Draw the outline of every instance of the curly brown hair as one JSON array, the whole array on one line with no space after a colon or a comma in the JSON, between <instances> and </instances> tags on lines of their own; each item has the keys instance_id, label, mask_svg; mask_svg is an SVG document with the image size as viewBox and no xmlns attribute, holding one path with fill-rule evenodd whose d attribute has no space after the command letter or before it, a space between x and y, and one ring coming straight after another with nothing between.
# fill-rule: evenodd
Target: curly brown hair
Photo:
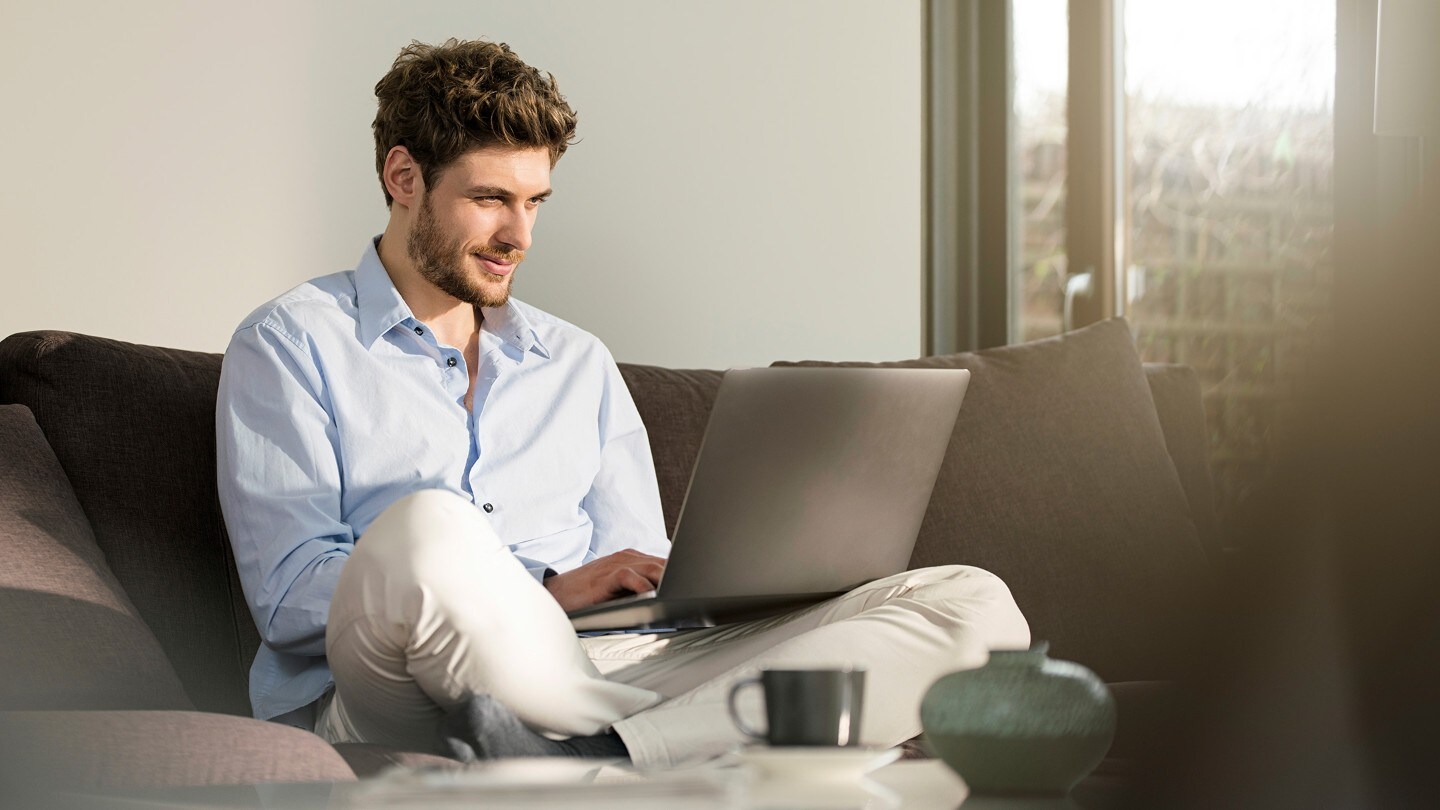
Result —
<instances>
[{"instance_id":1,"label":"curly brown hair","mask_svg":"<svg viewBox=\"0 0 1440 810\"><path fill-rule=\"evenodd\" d=\"M419 165L426 188L432 188L440 172L458 158L474 149L501 144L518 148L547 148L553 167L574 139L577 116L559 91L553 75L543 74L520 59L506 44L483 41L463 41L452 38L437 46L413 41L400 52L388 73L375 85L378 108L373 124L376 150L376 163L387 207L394 201L383 181L385 157L394 146L404 146Z\"/></svg>"}]
</instances>

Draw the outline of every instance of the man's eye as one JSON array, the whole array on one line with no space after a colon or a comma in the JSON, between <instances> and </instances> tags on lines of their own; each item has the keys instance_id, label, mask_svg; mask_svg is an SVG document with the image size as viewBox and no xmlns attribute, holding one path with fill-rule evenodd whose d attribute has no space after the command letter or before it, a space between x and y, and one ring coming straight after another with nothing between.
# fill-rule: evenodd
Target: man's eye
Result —
<instances>
[{"instance_id":1,"label":"man's eye","mask_svg":"<svg viewBox=\"0 0 1440 810\"><path fill-rule=\"evenodd\" d=\"M538 205L546 202L547 198L541 197L533 198L529 201L534 205Z\"/></svg>"}]
</instances>

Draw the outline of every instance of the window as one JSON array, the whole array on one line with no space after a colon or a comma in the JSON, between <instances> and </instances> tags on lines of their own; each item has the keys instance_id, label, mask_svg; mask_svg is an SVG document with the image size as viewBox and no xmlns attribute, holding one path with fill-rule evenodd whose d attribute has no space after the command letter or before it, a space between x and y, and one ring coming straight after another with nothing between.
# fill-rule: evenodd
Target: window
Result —
<instances>
[{"instance_id":1,"label":"window","mask_svg":"<svg viewBox=\"0 0 1440 810\"><path fill-rule=\"evenodd\" d=\"M1067 0L1016 0L1013 7L1015 132L1018 164L1011 199L1011 218L1018 230L1017 266L1012 284L1012 339L1027 341L1058 334L1062 331L1063 291L1067 274L1065 235L1067 99L1068 65Z\"/></svg>"},{"instance_id":2,"label":"window","mask_svg":"<svg viewBox=\"0 0 1440 810\"><path fill-rule=\"evenodd\" d=\"M1332 268L1336 1L1328 0L1221 0L1185 4L1162 0L961 0L932 3L932 47L976 56L960 61L960 87L979 103L959 99L958 129L937 116L932 143L957 139L949 176L938 163L931 182L957 177L956 199L974 199L974 213L960 206L948 221L963 223L951 266L932 262L932 278L951 279L949 288L934 287L936 299L954 298L962 327L967 316L982 325L968 333L932 318L932 350L947 351L1035 339L1116 314L1130 319L1143 360L1191 365L1202 379L1218 508L1223 519L1270 473L1293 383L1306 363L1329 310ZM1003 162L1006 184L985 183L985 169ZM1000 97L1011 113L1001 122L985 101ZM946 67L932 57L932 78Z\"/></svg>"},{"instance_id":3,"label":"window","mask_svg":"<svg viewBox=\"0 0 1440 810\"><path fill-rule=\"evenodd\" d=\"M1212 0L1204 4L1179 4L1165 0L1126 0L1124 9L1125 211L1123 300L1142 356L1147 361L1184 363L1197 369L1203 384L1217 499L1222 515L1235 506L1269 471L1291 385L1303 365L1315 327L1326 312L1332 261L1333 100L1335 83L1335 6L1323 0Z\"/></svg>"}]
</instances>

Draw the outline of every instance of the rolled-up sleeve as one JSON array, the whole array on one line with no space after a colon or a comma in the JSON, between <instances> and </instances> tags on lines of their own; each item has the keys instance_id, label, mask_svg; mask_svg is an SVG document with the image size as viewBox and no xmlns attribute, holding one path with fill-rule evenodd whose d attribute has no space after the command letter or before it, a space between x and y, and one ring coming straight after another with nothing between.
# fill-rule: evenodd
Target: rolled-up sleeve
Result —
<instances>
[{"instance_id":1,"label":"rolled-up sleeve","mask_svg":"<svg viewBox=\"0 0 1440 810\"><path fill-rule=\"evenodd\" d=\"M351 527L341 520L341 483L336 428L325 403L327 395L323 374L301 343L274 326L261 321L237 330L223 359L217 402L218 491L241 582L253 617L264 643L278 652L315 656L324 655L325 630L331 596L356 539Z\"/></svg>"},{"instance_id":2,"label":"rolled-up sleeve","mask_svg":"<svg viewBox=\"0 0 1440 810\"><path fill-rule=\"evenodd\" d=\"M670 544L666 535L657 479L647 433L628 389L613 358L605 351L598 425L601 445L600 466L582 506L595 526L590 550L595 558L630 548L660 557L668 557Z\"/></svg>"}]
</instances>

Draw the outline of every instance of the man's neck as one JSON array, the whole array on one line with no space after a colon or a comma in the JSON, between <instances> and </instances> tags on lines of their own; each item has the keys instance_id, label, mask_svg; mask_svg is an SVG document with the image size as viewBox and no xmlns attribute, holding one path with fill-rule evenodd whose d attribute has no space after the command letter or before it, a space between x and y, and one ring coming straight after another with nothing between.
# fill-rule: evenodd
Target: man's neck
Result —
<instances>
[{"instance_id":1,"label":"man's neck","mask_svg":"<svg viewBox=\"0 0 1440 810\"><path fill-rule=\"evenodd\" d=\"M406 250L404 238L391 223L383 235L377 248L380 260L396 289L416 319L430 326L439 342L463 349L471 342L480 327L482 317L480 309L450 296L423 278L415 268Z\"/></svg>"}]
</instances>

